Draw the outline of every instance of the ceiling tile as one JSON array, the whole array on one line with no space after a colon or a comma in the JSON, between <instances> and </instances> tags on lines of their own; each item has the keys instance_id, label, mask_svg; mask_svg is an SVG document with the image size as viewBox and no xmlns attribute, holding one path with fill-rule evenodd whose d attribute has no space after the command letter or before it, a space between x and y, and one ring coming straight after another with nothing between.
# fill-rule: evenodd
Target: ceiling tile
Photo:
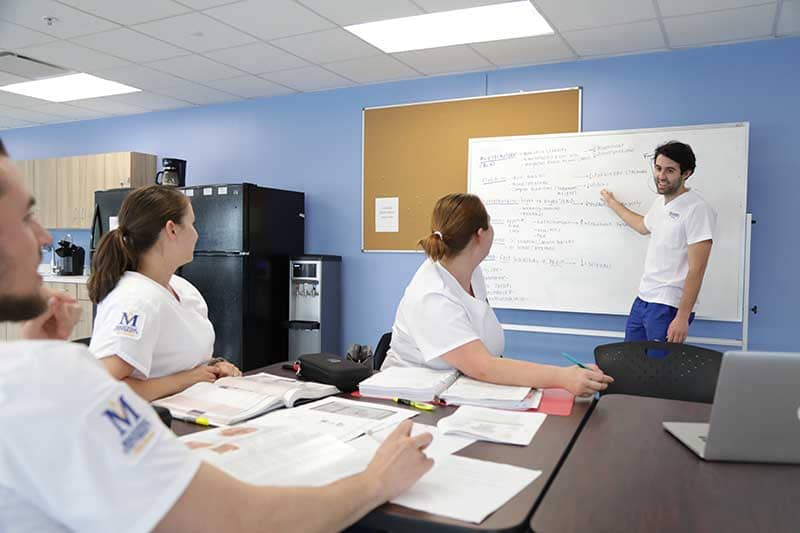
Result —
<instances>
[{"instance_id":1,"label":"ceiling tile","mask_svg":"<svg viewBox=\"0 0 800 533\"><path fill-rule=\"evenodd\" d=\"M208 85L220 90L245 98L264 97L274 96L294 93L294 90L271 82L255 76L242 76L235 78L208 82Z\"/></svg>"},{"instance_id":2,"label":"ceiling tile","mask_svg":"<svg viewBox=\"0 0 800 533\"><path fill-rule=\"evenodd\" d=\"M118 103L131 105L148 110L161 110L172 109L191 106L189 102L149 92L142 91L139 92L106 97L106 100Z\"/></svg>"},{"instance_id":3,"label":"ceiling tile","mask_svg":"<svg viewBox=\"0 0 800 533\"><path fill-rule=\"evenodd\" d=\"M0 129L6 129L19 128L26 127L35 126L38 124L7 117L0 116Z\"/></svg>"},{"instance_id":4,"label":"ceiling tile","mask_svg":"<svg viewBox=\"0 0 800 533\"><path fill-rule=\"evenodd\" d=\"M317 66L308 67L264 74L263 77L273 81L300 91L315 91L349 86L354 85L352 81L348 80Z\"/></svg>"},{"instance_id":5,"label":"ceiling tile","mask_svg":"<svg viewBox=\"0 0 800 533\"><path fill-rule=\"evenodd\" d=\"M678 17L664 19L664 24L670 44L676 47L697 45L749 39L771 35L776 12L776 4L768 4L760 6Z\"/></svg>"},{"instance_id":6,"label":"ceiling tile","mask_svg":"<svg viewBox=\"0 0 800 533\"><path fill-rule=\"evenodd\" d=\"M37 108L41 104L49 103L48 101L7 92L0 90L0 105L5 105L5 106L29 109Z\"/></svg>"},{"instance_id":7,"label":"ceiling tile","mask_svg":"<svg viewBox=\"0 0 800 533\"><path fill-rule=\"evenodd\" d=\"M396 80L420 76L418 72L387 55L378 55L370 57L355 59L327 64L326 68L358 83L367 83Z\"/></svg>"},{"instance_id":8,"label":"ceiling tile","mask_svg":"<svg viewBox=\"0 0 800 533\"><path fill-rule=\"evenodd\" d=\"M89 119L102 117L108 115L105 113L86 109L67 104L59 103L48 103L50 102L39 105L34 109L41 112L71 119Z\"/></svg>"},{"instance_id":9,"label":"ceiling tile","mask_svg":"<svg viewBox=\"0 0 800 533\"><path fill-rule=\"evenodd\" d=\"M257 74L300 67L308 65L306 61L284 51L264 43L254 43L238 47L204 53L203 55L214 60L253 74Z\"/></svg>"},{"instance_id":10,"label":"ceiling tile","mask_svg":"<svg viewBox=\"0 0 800 533\"><path fill-rule=\"evenodd\" d=\"M70 104L79 107L108 114L119 115L126 115L142 113L147 111L146 109L136 106L113 101L106 97L79 100L70 102Z\"/></svg>"},{"instance_id":11,"label":"ceiling tile","mask_svg":"<svg viewBox=\"0 0 800 533\"><path fill-rule=\"evenodd\" d=\"M298 0L304 5L319 14L342 26L395 18L425 14L419 7L409 0L337 0L333 2L329 0Z\"/></svg>"},{"instance_id":12,"label":"ceiling tile","mask_svg":"<svg viewBox=\"0 0 800 533\"><path fill-rule=\"evenodd\" d=\"M577 58L560 36L548 35L482 43L470 45L494 64L500 66L536 64L573 59Z\"/></svg>"},{"instance_id":13,"label":"ceiling tile","mask_svg":"<svg viewBox=\"0 0 800 533\"><path fill-rule=\"evenodd\" d=\"M800 0L788 0L783 3L778 23L777 30L777 35L786 35L800 33Z\"/></svg>"},{"instance_id":14,"label":"ceiling tile","mask_svg":"<svg viewBox=\"0 0 800 533\"><path fill-rule=\"evenodd\" d=\"M187 6L197 10L201 10L205 9L235 2L240 0L176 0L180 3Z\"/></svg>"},{"instance_id":15,"label":"ceiling tile","mask_svg":"<svg viewBox=\"0 0 800 533\"><path fill-rule=\"evenodd\" d=\"M0 18L12 22L22 25L34 30L65 39L112 29L119 26L115 23L90 15L51 0L1 0L0 5ZM41 18L46 16L54 17L58 20L51 26L48 26Z\"/></svg>"},{"instance_id":16,"label":"ceiling tile","mask_svg":"<svg viewBox=\"0 0 800 533\"><path fill-rule=\"evenodd\" d=\"M200 13L190 13L134 26L134 29L181 47L197 52L201 52L241 45L256 41L256 39Z\"/></svg>"},{"instance_id":17,"label":"ceiling tile","mask_svg":"<svg viewBox=\"0 0 800 533\"><path fill-rule=\"evenodd\" d=\"M505 3L512 0L415 0L416 4L429 13L469 8L501 3Z\"/></svg>"},{"instance_id":18,"label":"ceiling tile","mask_svg":"<svg viewBox=\"0 0 800 533\"><path fill-rule=\"evenodd\" d=\"M118 29L72 39L77 43L90 48L136 62L146 62L186 55L187 51L151 37L126 28Z\"/></svg>"},{"instance_id":19,"label":"ceiling tile","mask_svg":"<svg viewBox=\"0 0 800 533\"><path fill-rule=\"evenodd\" d=\"M536 0L536 5L540 11L554 27L559 32L622 24L656 18L657 16L652 0Z\"/></svg>"},{"instance_id":20,"label":"ceiling tile","mask_svg":"<svg viewBox=\"0 0 800 533\"><path fill-rule=\"evenodd\" d=\"M200 105L227 102L239 100L239 97L201 85L186 82L180 85L171 87L157 89L155 92Z\"/></svg>"},{"instance_id":21,"label":"ceiling tile","mask_svg":"<svg viewBox=\"0 0 800 533\"><path fill-rule=\"evenodd\" d=\"M338 28L334 29L294 36L271 41L274 45L314 63L326 63L380 54L380 50L365 42L343 29Z\"/></svg>"},{"instance_id":22,"label":"ceiling tile","mask_svg":"<svg viewBox=\"0 0 800 533\"><path fill-rule=\"evenodd\" d=\"M271 0L267 2L260 0L247 0L209 10L205 13L230 25L265 40L318 31L335 27L334 24L291 0Z\"/></svg>"},{"instance_id":23,"label":"ceiling tile","mask_svg":"<svg viewBox=\"0 0 800 533\"><path fill-rule=\"evenodd\" d=\"M210 80L231 78L244 74L237 69L216 62L198 55L191 55L182 57L169 59L150 63L147 65L154 68L177 76L189 80L201 82Z\"/></svg>"},{"instance_id":24,"label":"ceiling tile","mask_svg":"<svg viewBox=\"0 0 800 533\"><path fill-rule=\"evenodd\" d=\"M489 69L494 66L469 46L452 46L448 47L414 51L392 54L395 58L426 75L431 75L458 72L463 72L484 69Z\"/></svg>"},{"instance_id":25,"label":"ceiling tile","mask_svg":"<svg viewBox=\"0 0 800 533\"><path fill-rule=\"evenodd\" d=\"M23 55L69 69L78 71L89 72L130 64L128 61L65 41L58 41L39 46L26 48L19 51Z\"/></svg>"},{"instance_id":26,"label":"ceiling tile","mask_svg":"<svg viewBox=\"0 0 800 533\"><path fill-rule=\"evenodd\" d=\"M0 49L11 50L53 41L55 37L14 24L0 20Z\"/></svg>"},{"instance_id":27,"label":"ceiling tile","mask_svg":"<svg viewBox=\"0 0 800 533\"><path fill-rule=\"evenodd\" d=\"M140 65L130 65L121 67L98 71L94 74L104 78L133 86L140 89L151 89L169 86L177 84L183 81L182 79L172 75Z\"/></svg>"},{"instance_id":28,"label":"ceiling tile","mask_svg":"<svg viewBox=\"0 0 800 533\"><path fill-rule=\"evenodd\" d=\"M707 12L751 6L768 2L770 0L657 0L662 17L670 17Z\"/></svg>"},{"instance_id":29,"label":"ceiling tile","mask_svg":"<svg viewBox=\"0 0 800 533\"><path fill-rule=\"evenodd\" d=\"M666 47L661 29L656 20L627 24L562 33L566 40L580 56L600 56L661 49Z\"/></svg>"},{"instance_id":30,"label":"ceiling tile","mask_svg":"<svg viewBox=\"0 0 800 533\"><path fill-rule=\"evenodd\" d=\"M117 23L125 25L131 25L176 15L190 11L187 7L170 0L141 0L131 1L87 0L60 0L61 2L103 18L109 19Z\"/></svg>"},{"instance_id":31,"label":"ceiling tile","mask_svg":"<svg viewBox=\"0 0 800 533\"><path fill-rule=\"evenodd\" d=\"M63 117L40 112L33 109L23 109L0 106L0 116L8 117L34 123L45 123L63 120Z\"/></svg>"},{"instance_id":32,"label":"ceiling tile","mask_svg":"<svg viewBox=\"0 0 800 533\"><path fill-rule=\"evenodd\" d=\"M0 86L27 81L30 81L26 78L21 77L10 73L0 71Z\"/></svg>"}]
</instances>

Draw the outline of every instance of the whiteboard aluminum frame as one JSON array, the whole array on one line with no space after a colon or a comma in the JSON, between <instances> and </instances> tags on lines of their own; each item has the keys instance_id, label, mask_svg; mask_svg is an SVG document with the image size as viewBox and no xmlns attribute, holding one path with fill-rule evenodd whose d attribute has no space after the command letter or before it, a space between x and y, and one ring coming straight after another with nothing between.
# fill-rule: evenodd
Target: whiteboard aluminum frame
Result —
<instances>
[{"instance_id":1,"label":"whiteboard aluminum frame","mask_svg":"<svg viewBox=\"0 0 800 533\"><path fill-rule=\"evenodd\" d=\"M514 96L558 92L574 90L578 90L578 131L573 133L582 133L582 120L583 116L582 101L582 86L575 86L552 89L547 89L535 91L518 91L518 92L476 96L438 100L434 100L377 106L366 107L362 108L362 140L361 144L362 148L362 168L361 191L361 253L401 253L422 254L423 250L365 250L364 181L364 164L365 116L366 111L379 109L443 103ZM469 178L468 183L467 190L469 190Z\"/></svg>"}]
</instances>

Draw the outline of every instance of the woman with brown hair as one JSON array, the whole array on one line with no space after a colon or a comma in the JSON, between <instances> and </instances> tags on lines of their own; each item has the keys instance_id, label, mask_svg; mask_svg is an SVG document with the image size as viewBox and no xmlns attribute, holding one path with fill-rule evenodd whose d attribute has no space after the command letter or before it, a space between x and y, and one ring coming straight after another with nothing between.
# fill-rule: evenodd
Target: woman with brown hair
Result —
<instances>
[{"instance_id":1,"label":"woman with brown hair","mask_svg":"<svg viewBox=\"0 0 800 533\"><path fill-rule=\"evenodd\" d=\"M181 266L191 261L198 235L194 227L194 215L190 201L180 191L167 187L154 185L134 190L124 201L118 216L118 226L103 237L93 258L89 287L90 298L98 307L89 349L115 378L124 381L144 399L151 400L173 394L201 381L213 382L219 377L241 374L235 366L219 358L212 358L215 335L213 326L209 320L206 302L195 286L173 273Z\"/></svg>"},{"instance_id":2,"label":"woman with brown hair","mask_svg":"<svg viewBox=\"0 0 800 533\"><path fill-rule=\"evenodd\" d=\"M419 241L428 258L418 270L407 287L399 305L392 331L392 341L382 368L394 366L421 366L436 369L456 369L473 379L500 384L542 388L549 387L563 388L577 395L588 396L606 388L614 380L592 364L588 370L577 366L560 367L498 357L504 352L504 334L495 314L488 302L485 282L479 265L490 252L494 235L487 211L478 196L459 193L448 195L438 200L433 212L431 234Z\"/></svg>"}]
</instances>

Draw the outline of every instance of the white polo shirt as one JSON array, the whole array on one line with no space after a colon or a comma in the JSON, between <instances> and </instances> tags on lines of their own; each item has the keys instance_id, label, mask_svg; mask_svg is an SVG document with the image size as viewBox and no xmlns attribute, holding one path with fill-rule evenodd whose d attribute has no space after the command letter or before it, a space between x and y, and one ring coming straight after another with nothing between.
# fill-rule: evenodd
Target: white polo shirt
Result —
<instances>
[{"instance_id":1,"label":"white polo shirt","mask_svg":"<svg viewBox=\"0 0 800 533\"><path fill-rule=\"evenodd\" d=\"M453 368L439 357L454 349L479 338L493 356L500 356L504 350L504 334L495 314L488 302L485 282L479 266L473 273L471 283L475 297L467 293L450 272L439 263L428 259L418 269L404 293L399 305L393 327L391 345L381 368L396 366L421 366L436 369L448 369Z\"/></svg>"},{"instance_id":2,"label":"white polo shirt","mask_svg":"<svg viewBox=\"0 0 800 533\"><path fill-rule=\"evenodd\" d=\"M122 382L114 380L83 346L61 341L18 341L0 344L0 439L0 528L4 533L81 531L86 532L144 532L152 530L173 506L192 480L200 464L199 458L193 454L165 427L151 407Z\"/></svg>"},{"instance_id":3,"label":"white polo shirt","mask_svg":"<svg viewBox=\"0 0 800 533\"><path fill-rule=\"evenodd\" d=\"M99 359L115 354L135 368L132 376L141 379L162 377L191 369L207 361L212 357L215 335L213 326L209 320L207 304L197 289L183 278L173 275L169 283L178 296L179 300L166 288L150 278L137 272L129 271L124 273L117 285L98 305L89 349Z\"/></svg>"},{"instance_id":4,"label":"white polo shirt","mask_svg":"<svg viewBox=\"0 0 800 533\"><path fill-rule=\"evenodd\" d=\"M642 278L639 289L639 297L646 302L663 304L675 307L679 306L688 270L688 246L703 241L712 239L716 223L716 213L696 191L689 190L666 204L663 195L657 198L644 218L644 223L651 234Z\"/></svg>"}]
</instances>

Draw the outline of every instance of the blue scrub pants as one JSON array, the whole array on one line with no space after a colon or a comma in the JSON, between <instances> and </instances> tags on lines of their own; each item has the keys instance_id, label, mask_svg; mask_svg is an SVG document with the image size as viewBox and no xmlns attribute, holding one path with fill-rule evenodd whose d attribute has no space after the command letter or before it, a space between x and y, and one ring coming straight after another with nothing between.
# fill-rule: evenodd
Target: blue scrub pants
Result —
<instances>
[{"instance_id":1,"label":"blue scrub pants","mask_svg":"<svg viewBox=\"0 0 800 533\"><path fill-rule=\"evenodd\" d=\"M658 303L652 303L644 301L637 297L632 306L625 328L625 341L649 341L666 342L668 327L677 314L678 308ZM695 314L691 313L689 319L689 324L693 322Z\"/></svg>"}]
</instances>

